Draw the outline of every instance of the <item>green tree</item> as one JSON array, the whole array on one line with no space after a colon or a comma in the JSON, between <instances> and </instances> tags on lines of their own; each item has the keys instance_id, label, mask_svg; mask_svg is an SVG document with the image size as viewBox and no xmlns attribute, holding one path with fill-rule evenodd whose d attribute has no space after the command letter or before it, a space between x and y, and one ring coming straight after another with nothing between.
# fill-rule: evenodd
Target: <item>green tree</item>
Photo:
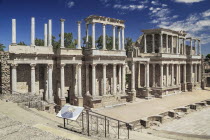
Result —
<instances>
[{"instance_id":1,"label":"green tree","mask_svg":"<svg viewBox=\"0 0 210 140\"><path fill-rule=\"evenodd\" d=\"M125 41L125 47L126 51L128 51L132 50L132 45L133 43L132 38L126 38Z\"/></svg>"},{"instance_id":2,"label":"green tree","mask_svg":"<svg viewBox=\"0 0 210 140\"><path fill-rule=\"evenodd\" d=\"M4 45L0 43L0 51L4 51L4 50L6 47Z\"/></svg>"},{"instance_id":3,"label":"green tree","mask_svg":"<svg viewBox=\"0 0 210 140\"><path fill-rule=\"evenodd\" d=\"M26 45L24 41L19 41L21 42L17 43L17 45L21 45L26 46Z\"/></svg>"},{"instance_id":4,"label":"green tree","mask_svg":"<svg viewBox=\"0 0 210 140\"><path fill-rule=\"evenodd\" d=\"M82 38L83 42L83 47L91 48L92 46L92 36L88 36L88 45L86 45L86 36Z\"/></svg>"},{"instance_id":5,"label":"green tree","mask_svg":"<svg viewBox=\"0 0 210 140\"><path fill-rule=\"evenodd\" d=\"M52 36L52 43L53 49L56 49L60 47L60 41L56 41L56 37L54 36Z\"/></svg>"},{"instance_id":6,"label":"green tree","mask_svg":"<svg viewBox=\"0 0 210 140\"><path fill-rule=\"evenodd\" d=\"M113 46L113 37L111 36L106 35L106 49L108 50L112 50ZM96 40L97 46L98 49L102 49L103 47L103 36L101 35L102 36L98 36L100 37ZM116 38L115 43L116 49L118 49L118 43Z\"/></svg>"},{"instance_id":7,"label":"green tree","mask_svg":"<svg viewBox=\"0 0 210 140\"><path fill-rule=\"evenodd\" d=\"M64 44L65 48L76 48L77 42L77 40L73 38L73 34L71 33L64 33ZM60 45L60 38L58 42L59 42ZM59 33L59 38L61 36Z\"/></svg>"},{"instance_id":8,"label":"green tree","mask_svg":"<svg viewBox=\"0 0 210 140\"><path fill-rule=\"evenodd\" d=\"M206 57L206 59L210 59L210 54L207 54Z\"/></svg>"},{"instance_id":9,"label":"green tree","mask_svg":"<svg viewBox=\"0 0 210 140\"><path fill-rule=\"evenodd\" d=\"M44 41L45 40L36 38L35 41L35 45L40 46L44 46Z\"/></svg>"}]
</instances>

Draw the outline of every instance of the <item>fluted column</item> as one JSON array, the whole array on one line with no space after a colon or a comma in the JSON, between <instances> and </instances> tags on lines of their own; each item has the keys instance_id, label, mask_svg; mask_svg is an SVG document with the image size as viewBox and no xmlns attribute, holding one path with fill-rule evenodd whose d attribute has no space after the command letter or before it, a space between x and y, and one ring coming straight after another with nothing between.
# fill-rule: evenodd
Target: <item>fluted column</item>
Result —
<instances>
[{"instance_id":1,"label":"fluted column","mask_svg":"<svg viewBox=\"0 0 210 140\"><path fill-rule=\"evenodd\" d=\"M95 23L92 23L92 49L95 49Z\"/></svg>"},{"instance_id":2,"label":"fluted column","mask_svg":"<svg viewBox=\"0 0 210 140\"><path fill-rule=\"evenodd\" d=\"M121 50L121 27L118 27L118 50Z\"/></svg>"},{"instance_id":3,"label":"fluted column","mask_svg":"<svg viewBox=\"0 0 210 140\"><path fill-rule=\"evenodd\" d=\"M155 34L152 34L152 53L155 53Z\"/></svg>"},{"instance_id":4,"label":"fluted column","mask_svg":"<svg viewBox=\"0 0 210 140\"><path fill-rule=\"evenodd\" d=\"M156 84L155 77L156 77L155 72L156 69L155 68L156 64L152 64L153 68L153 82L152 87L156 87L155 82Z\"/></svg>"},{"instance_id":5,"label":"fluted column","mask_svg":"<svg viewBox=\"0 0 210 140\"><path fill-rule=\"evenodd\" d=\"M125 88L126 82L125 83L126 74L125 70L126 66L126 64L123 64L122 69L122 91L123 95L125 92Z\"/></svg>"},{"instance_id":6,"label":"fluted column","mask_svg":"<svg viewBox=\"0 0 210 140\"><path fill-rule=\"evenodd\" d=\"M144 34L144 53L147 53L147 43L146 36L148 35Z\"/></svg>"},{"instance_id":7,"label":"fluted column","mask_svg":"<svg viewBox=\"0 0 210 140\"><path fill-rule=\"evenodd\" d=\"M47 24L44 24L44 45L46 48L47 44Z\"/></svg>"},{"instance_id":8,"label":"fluted column","mask_svg":"<svg viewBox=\"0 0 210 140\"><path fill-rule=\"evenodd\" d=\"M31 19L31 46L35 46L35 18L33 16Z\"/></svg>"},{"instance_id":9,"label":"fluted column","mask_svg":"<svg viewBox=\"0 0 210 140\"><path fill-rule=\"evenodd\" d=\"M172 84L170 85L174 86L174 64L171 65L172 69L172 74L171 78Z\"/></svg>"},{"instance_id":10,"label":"fluted column","mask_svg":"<svg viewBox=\"0 0 210 140\"><path fill-rule=\"evenodd\" d=\"M121 86L122 88L121 84L122 78L122 73L121 64L117 66L119 66L118 72L118 76L119 80L118 79L119 83L119 91L121 94Z\"/></svg>"},{"instance_id":11,"label":"fluted column","mask_svg":"<svg viewBox=\"0 0 210 140\"><path fill-rule=\"evenodd\" d=\"M36 90L35 92L35 66L37 65L33 64L30 64L31 68L31 93L34 94L35 94Z\"/></svg>"},{"instance_id":12,"label":"fluted column","mask_svg":"<svg viewBox=\"0 0 210 140\"><path fill-rule=\"evenodd\" d=\"M186 41L184 37L183 39L183 43L184 51L184 55L186 55L186 42L184 41Z\"/></svg>"},{"instance_id":13,"label":"fluted column","mask_svg":"<svg viewBox=\"0 0 210 140\"><path fill-rule=\"evenodd\" d=\"M194 80L196 84L197 82L197 64L195 64L195 79Z\"/></svg>"},{"instance_id":14,"label":"fluted column","mask_svg":"<svg viewBox=\"0 0 210 140\"><path fill-rule=\"evenodd\" d=\"M170 65L166 64L166 87L170 86L169 85L169 66Z\"/></svg>"},{"instance_id":15,"label":"fluted column","mask_svg":"<svg viewBox=\"0 0 210 140\"><path fill-rule=\"evenodd\" d=\"M48 98L50 103L53 103L54 101L53 97L53 93L52 80L52 73L53 65L52 64L48 64Z\"/></svg>"},{"instance_id":16,"label":"fluted column","mask_svg":"<svg viewBox=\"0 0 210 140\"><path fill-rule=\"evenodd\" d=\"M166 53L169 53L168 46L168 34L166 34Z\"/></svg>"},{"instance_id":17,"label":"fluted column","mask_svg":"<svg viewBox=\"0 0 210 140\"><path fill-rule=\"evenodd\" d=\"M78 36L77 43L78 41L77 45L77 49L81 49L81 21L79 21L77 22L78 28Z\"/></svg>"},{"instance_id":18,"label":"fluted column","mask_svg":"<svg viewBox=\"0 0 210 140\"><path fill-rule=\"evenodd\" d=\"M162 89L163 85L163 64L160 64L160 86Z\"/></svg>"},{"instance_id":19,"label":"fluted column","mask_svg":"<svg viewBox=\"0 0 210 140\"><path fill-rule=\"evenodd\" d=\"M16 88L17 82L17 70L16 69L18 65L16 64L11 64L12 70L12 77L11 75L12 81L12 93L15 93L17 90L17 86Z\"/></svg>"},{"instance_id":20,"label":"fluted column","mask_svg":"<svg viewBox=\"0 0 210 140\"><path fill-rule=\"evenodd\" d=\"M181 75L180 67L180 63L178 66L178 81L179 85L181 82L181 78L180 73Z\"/></svg>"},{"instance_id":21,"label":"fluted column","mask_svg":"<svg viewBox=\"0 0 210 140\"><path fill-rule=\"evenodd\" d=\"M106 68L107 64L103 64L103 95L106 95Z\"/></svg>"},{"instance_id":22,"label":"fluted column","mask_svg":"<svg viewBox=\"0 0 210 140\"><path fill-rule=\"evenodd\" d=\"M179 83L179 71L178 64L176 64L176 84L178 87Z\"/></svg>"},{"instance_id":23,"label":"fluted column","mask_svg":"<svg viewBox=\"0 0 210 140\"><path fill-rule=\"evenodd\" d=\"M78 64L78 81L77 79L78 83L77 82L78 86L78 97L82 97L82 83L81 72L81 68L82 64Z\"/></svg>"},{"instance_id":24,"label":"fluted column","mask_svg":"<svg viewBox=\"0 0 210 140\"><path fill-rule=\"evenodd\" d=\"M125 50L125 40L124 31L125 27L122 27L122 49L120 50Z\"/></svg>"},{"instance_id":25,"label":"fluted column","mask_svg":"<svg viewBox=\"0 0 210 140\"><path fill-rule=\"evenodd\" d=\"M113 64L113 95L117 94L116 93L116 88L117 90L116 86L117 82L116 77L116 64Z\"/></svg>"},{"instance_id":26,"label":"fluted column","mask_svg":"<svg viewBox=\"0 0 210 140\"><path fill-rule=\"evenodd\" d=\"M174 50L173 43L173 37L172 35L171 42L171 53L174 54Z\"/></svg>"},{"instance_id":27,"label":"fluted column","mask_svg":"<svg viewBox=\"0 0 210 140\"><path fill-rule=\"evenodd\" d=\"M89 64L86 64L86 95L89 91Z\"/></svg>"},{"instance_id":28,"label":"fluted column","mask_svg":"<svg viewBox=\"0 0 210 140\"><path fill-rule=\"evenodd\" d=\"M132 67L131 65L132 69L131 67L132 70L131 75L131 91L135 91L135 62L132 62Z\"/></svg>"},{"instance_id":29,"label":"fluted column","mask_svg":"<svg viewBox=\"0 0 210 140\"><path fill-rule=\"evenodd\" d=\"M162 36L164 35L160 34L160 53L163 53L163 37Z\"/></svg>"},{"instance_id":30,"label":"fluted column","mask_svg":"<svg viewBox=\"0 0 210 140\"><path fill-rule=\"evenodd\" d=\"M198 74L199 72L198 76L199 74L198 80L199 84L201 81L201 77L202 73L201 68L201 64L198 64L199 68L198 69Z\"/></svg>"},{"instance_id":31,"label":"fluted column","mask_svg":"<svg viewBox=\"0 0 210 140\"><path fill-rule=\"evenodd\" d=\"M179 37L177 35L176 48L176 54L179 54Z\"/></svg>"},{"instance_id":32,"label":"fluted column","mask_svg":"<svg viewBox=\"0 0 210 140\"><path fill-rule=\"evenodd\" d=\"M103 24L103 50L106 50L106 24Z\"/></svg>"},{"instance_id":33,"label":"fluted column","mask_svg":"<svg viewBox=\"0 0 210 140\"><path fill-rule=\"evenodd\" d=\"M116 46L115 43L116 45L115 39L116 41L115 37L116 39L115 34L116 31L115 30L116 26L113 26L113 46L112 50L116 50Z\"/></svg>"},{"instance_id":34,"label":"fluted column","mask_svg":"<svg viewBox=\"0 0 210 140\"><path fill-rule=\"evenodd\" d=\"M16 19L12 19L12 45L17 45L16 42Z\"/></svg>"},{"instance_id":35,"label":"fluted column","mask_svg":"<svg viewBox=\"0 0 210 140\"><path fill-rule=\"evenodd\" d=\"M61 23L61 37L60 35L61 41L61 46L59 47L64 48L64 23L65 19L60 19Z\"/></svg>"},{"instance_id":36,"label":"fluted column","mask_svg":"<svg viewBox=\"0 0 210 140\"><path fill-rule=\"evenodd\" d=\"M77 96L78 96L78 65L76 64L73 65L73 72L74 70L73 74L74 72L74 77L72 78L74 83L74 95Z\"/></svg>"},{"instance_id":37,"label":"fluted column","mask_svg":"<svg viewBox=\"0 0 210 140\"><path fill-rule=\"evenodd\" d=\"M145 66L146 66L146 70L145 68L146 72L146 88L149 88L149 62L147 62Z\"/></svg>"},{"instance_id":38,"label":"fluted column","mask_svg":"<svg viewBox=\"0 0 210 140\"><path fill-rule=\"evenodd\" d=\"M193 64L190 64L190 83L193 83L193 77L192 79L193 69Z\"/></svg>"},{"instance_id":39,"label":"fluted column","mask_svg":"<svg viewBox=\"0 0 210 140\"><path fill-rule=\"evenodd\" d=\"M51 18L48 22L48 29L49 27L48 32L48 46L52 46L52 22Z\"/></svg>"},{"instance_id":40,"label":"fluted column","mask_svg":"<svg viewBox=\"0 0 210 140\"><path fill-rule=\"evenodd\" d=\"M138 66L138 88L142 87L141 86L141 63L139 61Z\"/></svg>"},{"instance_id":41,"label":"fluted column","mask_svg":"<svg viewBox=\"0 0 210 140\"><path fill-rule=\"evenodd\" d=\"M192 39L190 39L190 55L192 55L192 47L193 43L192 45Z\"/></svg>"},{"instance_id":42,"label":"fluted column","mask_svg":"<svg viewBox=\"0 0 210 140\"><path fill-rule=\"evenodd\" d=\"M92 64L92 95L93 97L97 95L96 94L95 92L96 88L95 85L97 84L95 82L96 78L95 80L96 76L96 64Z\"/></svg>"},{"instance_id":43,"label":"fluted column","mask_svg":"<svg viewBox=\"0 0 210 140\"><path fill-rule=\"evenodd\" d=\"M198 55L201 55L201 43L199 39L198 42Z\"/></svg>"},{"instance_id":44,"label":"fluted column","mask_svg":"<svg viewBox=\"0 0 210 140\"><path fill-rule=\"evenodd\" d=\"M61 80L60 84L61 82L61 97L59 98L64 98L64 93L65 95L64 91L65 92L64 90L65 86L65 80L64 76L65 78L64 74L64 70L65 64L61 64L60 67L61 77L60 81Z\"/></svg>"}]
</instances>

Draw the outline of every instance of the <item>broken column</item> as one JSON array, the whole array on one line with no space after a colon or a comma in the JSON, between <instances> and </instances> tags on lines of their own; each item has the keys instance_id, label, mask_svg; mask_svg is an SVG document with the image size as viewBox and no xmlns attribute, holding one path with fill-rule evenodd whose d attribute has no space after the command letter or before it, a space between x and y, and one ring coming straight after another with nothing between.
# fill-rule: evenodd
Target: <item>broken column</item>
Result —
<instances>
[{"instance_id":1,"label":"broken column","mask_svg":"<svg viewBox=\"0 0 210 140\"><path fill-rule=\"evenodd\" d=\"M81 49L81 21L79 21L77 22L78 26L78 40L76 41L78 41L77 45L77 49Z\"/></svg>"},{"instance_id":2,"label":"broken column","mask_svg":"<svg viewBox=\"0 0 210 140\"><path fill-rule=\"evenodd\" d=\"M12 44L10 45L17 45L16 42L16 19L12 19Z\"/></svg>"},{"instance_id":3,"label":"broken column","mask_svg":"<svg viewBox=\"0 0 210 140\"><path fill-rule=\"evenodd\" d=\"M33 16L31 19L31 46L35 46L35 18Z\"/></svg>"},{"instance_id":4,"label":"broken column","mask_svg":"<svg viewBox=\"0 0 210 140\"><path fill-rule=\"evenodd\" d=\"M65 19L60 19L61 23L61 36L60 34L61 39L61 43L60 47L63 48L64 48L64 23Z\"/></svg>"},{"instance_id":5,"label":"broken column","mask_svg":"<svg viewBox=\"0 0 210 140\"><path fill-rule=\"evenodd\" d=\"M52 45L52 21L51 18L48 22L48 29L49 27L48 32L48 46L51 47Z\"/></svg>"}]
</instances>

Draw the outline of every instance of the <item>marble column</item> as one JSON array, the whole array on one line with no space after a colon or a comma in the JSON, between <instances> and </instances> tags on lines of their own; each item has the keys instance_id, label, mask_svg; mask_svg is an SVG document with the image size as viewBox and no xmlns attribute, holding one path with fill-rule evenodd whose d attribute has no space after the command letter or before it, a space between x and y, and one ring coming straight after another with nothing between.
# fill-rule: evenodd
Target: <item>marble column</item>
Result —
<instances>
[{"instance_id":1,"label":"marble column","mask_svg":"<svg viewBox=\"0 0 210 140\"><path fill-rule=\"evenodd\" d=\"M64 72L65 68L65 64L61 64L60 66L61 78L60 76L61 80L60 78L61 82L60 80L61 88L61 97L59 97L63 99L64 98L65 90L65 76Z\"/></svg>"},{"instance_id":2,"label":"marble column","mask_svg":"<svg viewBox=\"0 0 210 140\"><path fill-rule=\"evenodd\" d=\"M149 62L147 62L145 66L146 66L146 70L145 68L146 72L146 88L149 88Z\"/></svg>"},{"instance_id":3,"label":"marble column","mask_svg":"<svg viewBox=\"0 0 210 140\"><path fill-rule=\"evenodd\" d=\"M31 68L31 93L34 94L35 94L36 90L35 92L35 66L37 65L33 64L30 64Z\"/></svg>"},{"instance_id":4,"label":"marble column","mask_svg":"<svg viewBox=\"0 0 210 140\"><path fill-rule=\"evenodd\" d=\"M103 24L103 50L106 50L106 24Z\"/></svg>"},{"instance_id":5,"label":"marble column","mask_svg":"<svg viewBox=\"0 0 210 140\"><path fill-rule=\"evenodd\" d=\"M155 53L155 34L152 34L152 53Z\"/></svg>"},{"instance_id":6,"label":"marble column","mask_svg":"<svg viewBox=\"0 0 210 140\"><path fill-rule=\"evenodd\" d=\"M118 77L119 81L118 79L119 83L119 92L121 93L122 88L121 90L122 85L121 87L122 75L122 71L121 64L117 66L119 67L118 71Z\"/></svg>"},{"instance_id":7,"label":"marble column","mask_svg":"<svg viewBox=\"0 0 210 140\"><path fill-rule=\"evenodd\" d=\"M77 45L77 49L81 49L81 21L79 21L77 22L78 26L78 37L77 41L78 41Z\"/></svg>"},{"instance_id":8,"label":"marble column","mask_svg":"<svg viewBox=\"0 0 210 140\"><path fill-rule=\"evenodd\" d=\"M199 39L198 42L198 55L201 55L201 43Z\"/></svg>"},{"instance_id":9,"label":"marble column","mask_svg":"<svg viewBox=\"0 0 210 140\"><path fill-rule=\"evenodd\" d=\"M163 53L163 36L164 35L160 34L160 53Z\"/></svg>"},{"instance_id":10,"label":"marble column","mask_svg":"<svg viewBox=\"0 0 210 140\"><path fill-rule=\"evenodd\" d=\"M120 49L124 51L125 49L125 40L124 29L126 28L122 27L122 49Z\"/></svg>"},{"instance_id":11,"label":"marble column","mask_svg":"<svg viewBox=\"0 0 210 140\"><path fill-rule=\"evenodd\" d=\"M95 43L95 23L92 23L92 49L95 49L96 48Z\"/></svg>"},{"instance_id":12,"label":"marble column","mask_svg":"<svg viewBox=\"0 0 210 140\"><path fill-rule=\"evenodd\" d=\"M155 76L156 78L155 71L156 69L155 68L156 64L152 64L153 68L153 82L152 87L156 87L156 86L155 83L156 85Z\"/></svg>"},{"instance_id":13,"label":"marble column","mask_svg":"<svg viewBox=\"0 0 210 140\"><path fill-rule=\"evenodd\" d=\"M48 64L48 98L50 103L54 103L53 94L52 80L52 73L53 65L52 64Z\"/></svg>"},{"instance_id":14,"label":"marble column","mask_svg":"<svg viewBox=\"0 0 210 140\"><path fill-rule=\"evenodd\" d=\"M196 84L197 82L197 64L195 64L195 77L194 80Z\"/></svg>"},{"instance_id":15,"label":"marble column","mask_svg":"<svg viewBox=\"0 0 210 140\"><path fill-rule=\"evenodd\" d=\"M146 36L148 35L144 34L144 53L147 53L147 43Z\"/></svg>"},{"instance_id":16,"label":"marble column","mask_svg":"<svg viewBox=\"0 0 210 140\"><path fill-rule=\"evenodd\" d=\"M12 45L17 45L16 42L16 19L12 19Z\"/></svg>"},{"instance_id":17,"label":"marble column","mask_svg":"<svg viewBox=\"0 0 210 140\"><path fill-rule=\"evenodd\" d=\"M121 50L121 27L118 27L118 50Z\"/></svg>"},{"instance_id":18,"label":"marble column","mask_svg":"<svg viewBox=\"0 0 210 140\"><path fill-rule=\"evenodd\" d=\"M61 23L61 34L60 39L61 37L61 43L60 47L63 48L64 48L64 23L65 19L60 19Z\"/></svg>"},{"instance_id":19,"label":"marble column","mask_svg":"<svg viewBox=\"0 0 210 140\"><path fill-rule=\"evenodd\" d=\"M138 88L141 88L141 63L139 61L138 66Z\"/></svg>"},{"instance_id":20,"label":"marble column","mask_svg":"<svg viewBox=\"0 0 210 140\"><path fill-rule=\"evenodd\" d=\"M190 39L190 55L192 55L192 47L193 43L192 45L192 39Z\"/></svg>"},{"instance_id":21,"label":"marble column","mask_svg":"<svg viewBox=\"0 0 210 140\"><path fill-rule=\"evenodd\" d=\"M187 79L186 75L187 77L186 70L186 64L184 64L183 67L183 83L186 84L186 77Z\"/></svg>"},{"instance_id":22,"label":"marble column","mask_svg":"<svg viewBox=\"0 0 210 140\"><path fill-rule=\"evenodd\" d=\"M169 53L168 44L168 34L166 34L166 53Z\"/></svg>"},{"instance_id":23,"label":"marble column","mask_svg":"<svg viewBox=\"0 0 210 140\"><path fill-rule=\"evenodd\" d=\"M169 87L169 64L166 64L166 87Z\"/></svg>"},{"instance_id":24,"label":"marble column","mask_svg":"<svg viewBox=\"0 0 210 140\"><path fill-rule=\"evenodd\" d=\"M35 18L33 16L31 19L31 46L35 46Z\"/></svg>"},{"instance_id":25,"label":"marble column","mask_svg":"<svg viewBox=\"0 0 210 140\"><path fill-rule=\"evenodd\" d=\"M92 96L95 97L96 95L95 90L96 92L95 84L96 86L96 81L95 83L96 77L96 64L92 64Z\"/></svg>"},{"instance_id":26,"label":"marble column","mask_svg":"<svg viewBox=\"0 0 210 140\"><path fill-rule=\"evenodd\" d=\"M131 71L131 91L135 91L135 62L132 62Z\"/></svg>"},{"instance_id":27,"label":"marble column","mask_svg":"<svg viewBox=\"0 0 210 140\"><path fill-rule=\"evenodd\" d=\"M103 95L106 95L107 91L106 93L106 86L107 88L106 84L106 80L107 82L106 77L106 70L107 64L103 64Z\"/></svg>"},{"instance_id":28,"label":"marble column","mask_svg":"<svg viewBox=\"0 0 210 140\"><path fill-rule=\"evenodd\" d=\"M78 87L78 97L82 97L82 80L81 75L82 77L81 73L81 70L82 64L78 64L78 75L77 73L78 78L77 82L79 83L77 83Z\"/></svg>"},{"instance_id":29,"label":"marble column","mask_svg":"<svg viewBox=\"0 0 210 140\"><path fill-rule=\"evenodd\" d=\"M76 64L73 65L73 69L74 73L73 71L74 75L74 78L72 78L74 85L74 95L77 96L78 96L78 65Z\"/></svg>"},{"instance_id":30,"label":"marble column","mask_svg":"<svg viewBox=\"0 0 210 140\"><path fill-rule=\"evenodd\" d=\"M177 35L176 48L176 54L179 54L179 37Z\"/></svg>"},{"instance_id":31,"label":"marble column","mask_svg":"<svg viewBox=\"0 0 210 140\"><path fill-rule=\"evenodd\" d=\"M174 50L173 41L173 36L171 36L171 54L174 54Z\"/></svg>"},{"instance_id":32,"label":"marble column","mask_svg":"<svg viewBox=\"0 0 210 140\"><path fill-rule=\"evenodd\" d=\"M126 81L125 83L126 79L126 72L125 67L126 69L126 64L123 64L122 69L122 94L125 94L125 89Z\"/></svg>"},{"instance_id":33,"label":"marble column","mask_svg":"<svg viewBox=\"0 0 210 140\"><path fill-rule=\"evenodd\" d=\"M163 64L160 64L160 86L162 89L163 85Z\"/></svg>"},{"instance_id":34,"label":"marble column","mask_svg":"<svg viewBox=\"0 0 210 140\"><path fill-rule=\"evenodd\" d=\"M192 78L193 70L193 64L190 64L190 74L191 72L190 79L190 83L193 83L193 76Z\"/></svg>"},{"instance_id":35,"label":"marble column","mask_svg":"<svg viewBox=\"0 0 210 140\"><path fill-rule=\"evenodd\" d=\"M183 39L183 43L184 51L184 55L186 55L186 42L184 41L186 41L184 37Z\"/></svg>"},{"instance_id":36,"label":"marble column","mask_svg":"<svg viewBox=\"0 0 210 140\"><path fill-rule=\"evenodd\" d=\"M171 65L172 69L172 74L171 78L172 84L170 85L174 86L174 64Z\"/></svg>"},{"instance_id":37,"label":"marble column","mask_svg":"<svg viewBox=\"0 0 210 140\"><path fill-rule=\"evenodd\" d=\"M179 83L179 66L178 65L180 64L176 64L176 84L178 87Z\"/></svg>"},{"instance_id":38,"label":"marble column","mask_svg":"<svg viewBox=\"0 0 210 140\"><path fill-rule=\"evenodd\" d=\"M48 32L48 46L51 47L52 45L52 21L51 18L48 22L48 29L49 27Z\"/></svg>"},{"instance_id":39,"label":"marble column","mask_svg":"<svg viewBox=\"0 0 210 140\"><path fill-rule=\"evenodd\" d=\"M47 24L44 24L44 46L47 47Z\"/></svg>"},{"instance_id":40,"label":"marble column","mask_svg":"<svg viewBox=\"0 0 210 140\"><path fill-rule=\"evenodd\" d=\"M116 44L115 39L116 41L115 37L116 39L115 34L116 31L115 30L116 26L113 26L113 46L112 50L116 50Z\"/></svg>"},{"instance_id":41,"label":"marble column","mask_svg":"<svg viewBox=\"0 0 210 140\"><path fill-rule=\"evenodd\" d=\"M16 87L17 83L17 70L16 69L18 65L16 64L11 64L12 70L12 77L11 75L12 81L12 93L15 93L17 90L17 85Z\"/></svg>"},{"instance_id":42,"label":"marble column","mask_svg":"<svg viewBox=\"0 0 210 140\"><path fill-rule=\"evenodd\" d=\"M116 74L116 64L113 64L113 95L115 95L117 91L116 92L117 86L116 88L117 83Z\"/></svg>"},{"instance_id":43,"label":"marble column","mask_svg":"<svg viewBox=\"0 0 210 140\"><path fill-rule=\"evenodd\" d=\"M198 81L200 84L201 80L201 77L202 73L201 68L201 64L198 64L198 68L199 66L198 70L198 74L199 76Z\"/></svg>"},{"instance_id":44,"label":"marble column","mask_svg":"<svg viewBox=\"0 0 210 140\"><path fill-rule=\"evenodd\" d=\"M86 96L89 92L89 64L86 64Z\"/></svg>"},{"instance_id":45,"label":"marble column","mask_svg":"<svg viewBox=\"0 0 210 140\"><path fill-rule=\"evenodd\" d=\"M89 27L88 29L89 24L86 24L86 48L90 47L89 46L88 43L89 45Z\"/></svg>"}]
</instances>

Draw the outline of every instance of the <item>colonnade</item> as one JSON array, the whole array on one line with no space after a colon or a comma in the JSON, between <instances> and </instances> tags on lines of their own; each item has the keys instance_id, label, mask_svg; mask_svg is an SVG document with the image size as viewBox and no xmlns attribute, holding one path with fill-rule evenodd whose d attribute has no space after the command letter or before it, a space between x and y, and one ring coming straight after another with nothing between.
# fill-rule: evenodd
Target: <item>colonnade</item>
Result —
<instances>
[{"instance_id":1,"label":"colonnade","mask_svg":"<svg viewBox=\"0 0 210 140\"><path fill-rule=\"evenodd\" d=\"M198 39L188 38L186 38L190 40L190 55L201 55L201 47L200 40ZM195 48L195 52L193 54L193 46ZM197 41L197 46L196 44Z\"/></svg>"},{"instance_id":2,"label":"colonnade","mask_svg":"<svg viewBox=\"0 0 210 140\"><path fill-rule=\"evenodd\" d=\"M116 46L115 43L116 45L115 39L116 41L116 28L117 26L118 42L118 50L125 50L125 42L124 31L124 27L122 26L118 26L112 25L113 29L112 27L113 33L113 45L112 50L116 50ZM96 41L95 36L96 38L95 32L96 32L95 30L96 22L93 22L92 25L92 45L91 49L96 49L96 46L95 41ZM106 50L107 49L106 46L106 25L108 25L103 23L102 26L103 30L102 28L103 34L102 33L103 39L103 45L102 50ZM89 24L86 24L86 44L88 44L89 38L88 39L89 35L89 30L88 28Z\"/></svg>"}]
</instances>

